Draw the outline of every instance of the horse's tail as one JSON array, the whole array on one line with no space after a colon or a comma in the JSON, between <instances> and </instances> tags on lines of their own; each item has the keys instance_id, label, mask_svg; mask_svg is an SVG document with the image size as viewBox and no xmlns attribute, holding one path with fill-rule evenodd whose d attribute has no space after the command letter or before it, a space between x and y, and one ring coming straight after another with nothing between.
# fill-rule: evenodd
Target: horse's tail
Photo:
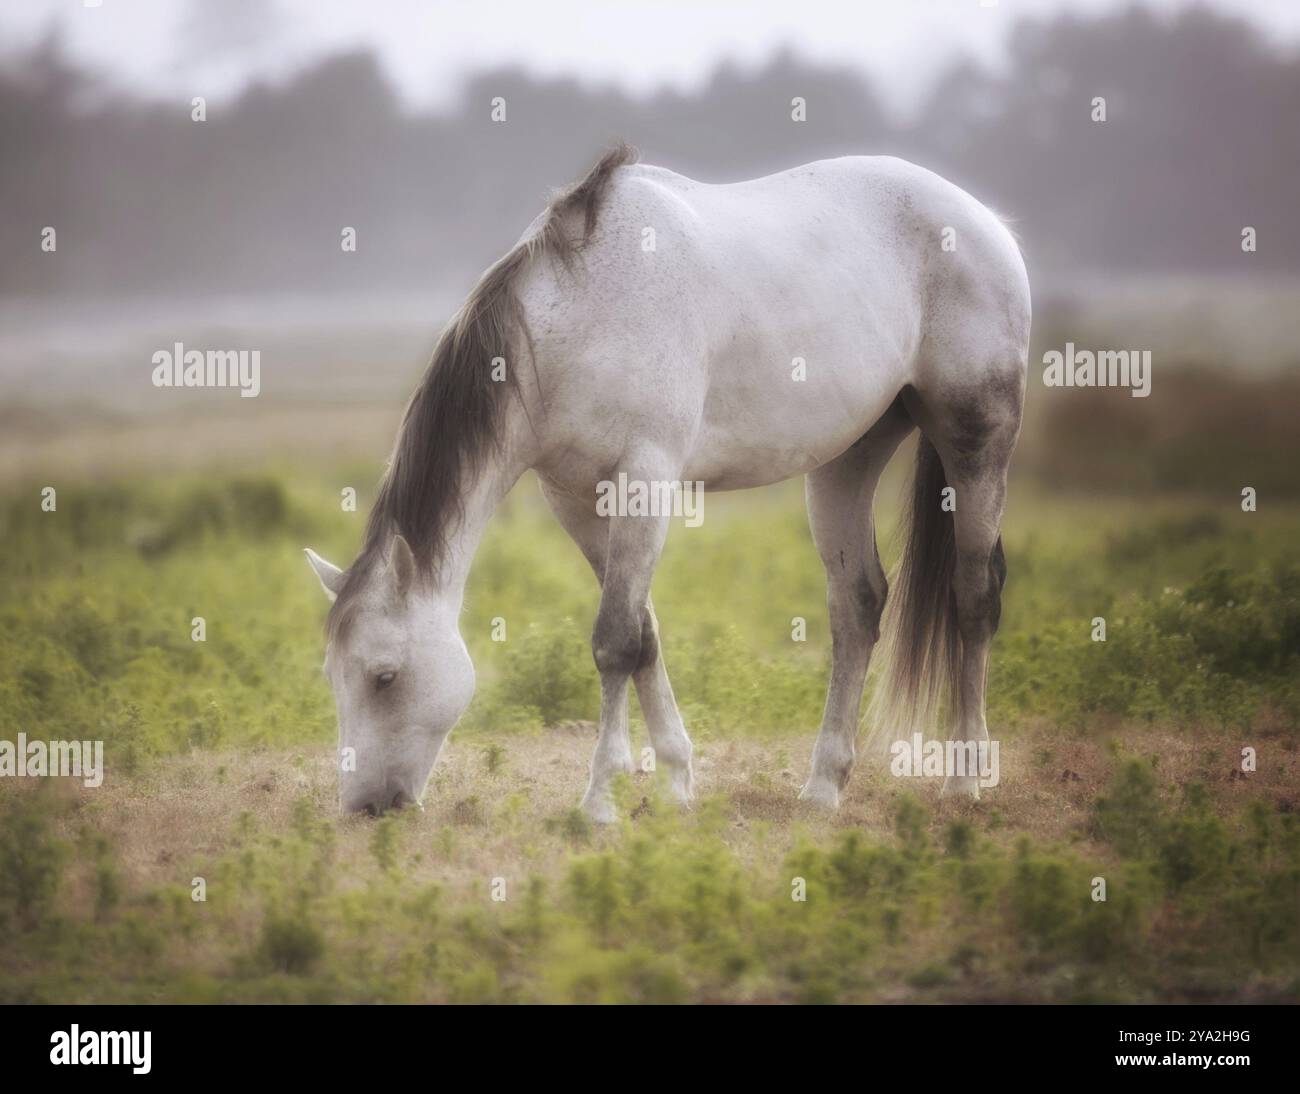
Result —
<instances>
[{"instance_id":1,"label":"horse's tail","mask_svg":"<svg viewBox=\"0 0 1300 1094\"><path fill-rule=\"evenodd\" d=\"M868 743L882 749L918 730L923 732L937 724L951 698L956 695L960 650L953 579L956 555L954 515L943 494L947 485L942 463L931 441L919 434L910 510L904 517L905 547L896 572L891 578L883 629L883 670L877 680L870 706Z\"/></svg>"}]
</instances>

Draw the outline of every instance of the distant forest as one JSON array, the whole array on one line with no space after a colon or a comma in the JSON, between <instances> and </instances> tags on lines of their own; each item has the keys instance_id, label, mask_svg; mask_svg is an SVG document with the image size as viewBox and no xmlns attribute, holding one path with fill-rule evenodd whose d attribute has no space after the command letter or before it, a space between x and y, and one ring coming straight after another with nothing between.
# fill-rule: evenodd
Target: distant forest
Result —
<instances>
[{"instance_id":1,"label":"distant forest","mask_svg":"<svg viewBox=\"0 0 1300 1094\"><path fill-rule=\"evenodd\" d=\"M461 287L519 236L553 189L573 178L615 136L637 144L646 160L710 181L733 181L833 155L889 153L908 157L951 178L1012 219L1034 270L1045 272L1300 272L1300 57L1277 49L1246 23L1196 7L1171 20L1136 7L1104 18L1023 21L1012 34L1005 76L956 62L905 126L890 123L863 71L812 64L786 52L755 72L722 64L698 93L664 92L645 98L502 67L468 79L453 112L420 114L402 108L377 58L363 51L334 56L279 85L253 85L232 101L208 103L206 122L192 122L189 98L166 104L108 92L70 63L56 39L5 61L0 83L0 294L21 295ZM1257 229L1258 253L1242 254L1241 229ZM340 231L356 228L357 253L341 254ZM57 254L41 253L41 230L57 229ZM806 100L807 121L791 121L791 99ZM507 121L490 120L495 97L507 100ZM1091 120L1096 96L1106 99L1106 121Z\"/></svg>"}]
</instances>

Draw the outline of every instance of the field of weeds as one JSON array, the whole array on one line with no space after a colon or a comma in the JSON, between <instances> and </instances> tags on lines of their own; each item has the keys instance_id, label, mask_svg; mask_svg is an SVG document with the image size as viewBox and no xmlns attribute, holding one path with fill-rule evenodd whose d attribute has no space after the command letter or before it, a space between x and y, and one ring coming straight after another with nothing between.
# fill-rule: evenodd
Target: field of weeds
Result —
<instances>
[{"instance_id":1,"label":"field of weeds","mask_svg":"<svg viewBox=\"0 0 1300 1094\"><path fill-rule=\"evenodd\" d=\"M337 816L332 696L320 670L325 602L299 551L305 543L346 562L362 516L340 509L339 490L369 480L347 467L336 472L165 478L60 490L56 512L42 512L38 487L10 489L3 511L7 579L0 594L0 738L103 740L105 777L97 789L70 778L0 780L0 996L6 1001L625 1001L1294 1000L1300 996L1300 683L1300 575L1293 561L1300 511L1242 512L1237 499L1164 502L1013 494L1005 535L1011 572L990 682L990 728L1001 744L1000 783L975 804L940 803L936 780L891 776L886 759L862 756L840 813L827 817L796 801L820 715L829 659L822 573L808 536L797 483L763 493L713 498L703 527L674 529L654 588L667 664L697 749L699 803L687 814L668 806L648 773L622 785L623 822L595 829L575 807L585 781L598 698L588 639L597 590L585 565L525 480L493 523L470 582L463 630L480 672L479 696L436 767L424 810L373 820ZM807 619L807 642L792 642L792 618ZM492 619L506 619L507 641L491 641ZM1095 617L1107 620L1106 642L1092 641Z\"/></svg>"}]
</instances>

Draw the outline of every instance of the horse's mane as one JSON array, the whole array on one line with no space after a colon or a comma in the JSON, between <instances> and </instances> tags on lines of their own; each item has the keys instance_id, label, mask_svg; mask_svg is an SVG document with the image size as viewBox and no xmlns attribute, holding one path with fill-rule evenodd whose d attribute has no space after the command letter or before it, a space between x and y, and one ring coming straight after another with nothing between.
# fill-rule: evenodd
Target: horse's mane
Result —
<instances>
[{"instance_id":1,"label":"horse's mane","mask_svg":"<svg viewBox=\"0 0 1300 1094\"><path fill-rule=\"evenodd\" d=\"M614 169L637 161L637 151L621 142L611 148L581 180L553 197L537 227L487 270L440 335L424 377L407 405L391 457L365 529L363 543L329 614L327 629L332 637L344 627L369 572L385 562L392 537L399 532L410 545L419 571L426 575L436 569L446 549L449 527L464 515L460 491L463 475L478 468L485 453L499 443L500 412L508 389L518 389L509 351L513 335L526 329L513 285L518 274L538 253L552 254L566 263L595 229L599 207ZM580 213L584 232L579 240L571 239L563 228L564 217ZM494 381L492 362L496 356L508 359L505 382Z\"/></svg>"}]
</instances>

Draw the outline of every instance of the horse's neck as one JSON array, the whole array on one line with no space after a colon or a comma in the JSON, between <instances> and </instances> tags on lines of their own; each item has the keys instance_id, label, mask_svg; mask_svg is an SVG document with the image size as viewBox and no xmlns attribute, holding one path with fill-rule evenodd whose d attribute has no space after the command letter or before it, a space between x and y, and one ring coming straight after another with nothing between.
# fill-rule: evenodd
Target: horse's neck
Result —
<instances>
[{"instance_id":1,"label":"horse's neck","mask_svg":"<svg viewBox=\"0 0 1300 1094\"><path fill-rule=\"evenodd\" d=\"M525 471L533 465L535 455L530 444L518 443L519 434L512 428L505 443L486 453L476 471L467 473L462 488L462 516L448 532L442 574L442 584L460 600L476 552L491 516Z\"/></svg>"}]
</instances>

